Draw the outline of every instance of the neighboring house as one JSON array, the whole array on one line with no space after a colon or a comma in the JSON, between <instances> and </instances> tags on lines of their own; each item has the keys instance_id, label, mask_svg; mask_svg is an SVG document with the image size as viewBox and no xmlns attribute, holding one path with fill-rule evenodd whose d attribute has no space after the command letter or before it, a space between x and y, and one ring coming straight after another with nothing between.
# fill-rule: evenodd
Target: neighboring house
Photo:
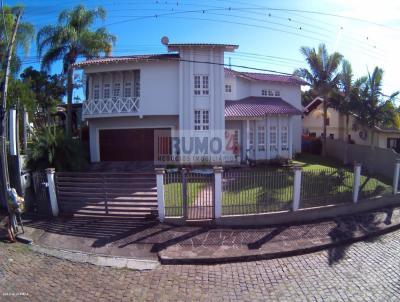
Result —
<instances>
[{"instance_id":1,"label":"neighboring house","mask_svg":"<svg viewBox=\"0 0 400 302\"><path fill-rule=\"evenodd\" d=\"M355 115L349 115L349 128L348 133L349 137L346 137L346 116L343 114L332 108L328 108L327 133L328 138L336 139L362 145L371 145L371 135L372 129L361 125L357 120ZM311 136L320 137L323 135L323 111L322 98L317 97L308 105L304 108L303 121L303 134ZM393 149L397 152L400 152L400 130L392 128L393 129L375 127L374 131L374 146L382 148L389 148Z\"/></svg>"},{"instance_id":2,"label":"neighboring house","mask_svg":"<svg viewBox=\"0 0 400 302\"><path fill-rule=\"evenodd\" d=\"M87 79L86 88L86 99L83 104L83 119L88 121L89 131L91 161L154 161L160 153L160 141L155 137L158 132L163 132L172 137L179 137L179 145L167 140L168 147L161 148L166 153L183 156L187 151L186 144L192 138L215 138L224 142L224 150L218 151L218 155L234 154L239 161L246 161L246 155L255 160L266 160L278 157L291 158L293 154L301 151L301 85L306 84L297 77L256 73L240 72L224 68L224 53L234 51L239 46L224 44L171 44L165 43L169 53L152 55L140 55L94 59L75 64L74 67L83 69Z\"/></svg>"}]
</instances>

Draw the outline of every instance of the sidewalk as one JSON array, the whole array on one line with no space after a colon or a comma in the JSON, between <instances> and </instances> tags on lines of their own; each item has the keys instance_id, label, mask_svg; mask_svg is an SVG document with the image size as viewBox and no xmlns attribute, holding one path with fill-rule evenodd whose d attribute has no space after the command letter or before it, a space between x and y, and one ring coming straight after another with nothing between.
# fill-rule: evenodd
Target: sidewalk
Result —
<instances>
[{"instance_id":1,"label":"sidewalk","mask_svg":"<svg viewBox=\"0 0 400 302\"><path fill-rule=\"evenodd\" d=\"M158 259L162 264L177 264L192 263L205 264L275 258L328 249L333 260L341 255L347 244L358 240L362 240L400 227L400 207L389 208L333 219L323 220L312 223L292 225L285 225L261 228L236 228L201 226L174 226L143 220L91 218L61 218L50 220L31 220L25 222L26 235L33 239L33 243L43 248L77 251L94 254L149 260L153 261Z\"/></svg>"}]
</instances>

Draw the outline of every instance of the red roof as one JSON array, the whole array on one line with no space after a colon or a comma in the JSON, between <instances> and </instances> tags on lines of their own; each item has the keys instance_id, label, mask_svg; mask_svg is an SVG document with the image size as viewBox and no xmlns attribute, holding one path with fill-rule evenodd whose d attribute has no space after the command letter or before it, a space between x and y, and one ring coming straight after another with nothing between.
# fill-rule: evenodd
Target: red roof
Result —
<instances>
[{"instance_id":1,"label":"red roof","mask_svg":"<svg viewBox=\"0 0 400 302\"><path fill-rule=\"evenodd\" d=\"M293 75L289 75L273 74L267 73L245 72L237 71L227 68L225 68L225 73L228 74L235 76L240 76L247 79L251 80L262 81L274 82L292 84L300 85L304 85L308 84L305 81L298 77Z\"/></svg>"},{"instance_id":2,"label":"red roof","mask_svg":"<svg viewBox=\"0 0 400 302\"><path fill-rule=\"evenodd\" d=\"M102 64L119 63L135 62L144 61L153 61L173 59L178 59L180 54L172 53L166 54L153 54L143 55L121 56L115 56L96 58L77 63L72 66L78 68L85 67L85 66Z\"/></svg>"},{"instance_id":3,"label":"red roof","mask_svg":"<svg viewBox=\"0 0 400 302\"><path fill-rule=\"evenodd\" d=\"M229 119L230 118L259 117L263 117L273 115L302 115L301 111L296 108L280 98L272 97L249 97L236 101L231 101L229 100L225 101L225 117Z\"/></svg>"}]
</instances>

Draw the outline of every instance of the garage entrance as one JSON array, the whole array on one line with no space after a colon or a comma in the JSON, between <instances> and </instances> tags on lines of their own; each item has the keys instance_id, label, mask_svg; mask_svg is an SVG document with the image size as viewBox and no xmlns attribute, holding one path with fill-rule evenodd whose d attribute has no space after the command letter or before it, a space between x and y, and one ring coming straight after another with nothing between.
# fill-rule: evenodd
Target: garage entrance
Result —
<instances>
[{"instance_id":1,"label":"garage entrance","mask_svg":"<svg viewBox=\"0 0 400 302\"><path fill-rule=\"evenodd\" d=\"M154 130L171 130L168 129L141 128L143 129L107 129L99 131L100 157L100 161L154 161Z\"/></svg>"}]
</instances>

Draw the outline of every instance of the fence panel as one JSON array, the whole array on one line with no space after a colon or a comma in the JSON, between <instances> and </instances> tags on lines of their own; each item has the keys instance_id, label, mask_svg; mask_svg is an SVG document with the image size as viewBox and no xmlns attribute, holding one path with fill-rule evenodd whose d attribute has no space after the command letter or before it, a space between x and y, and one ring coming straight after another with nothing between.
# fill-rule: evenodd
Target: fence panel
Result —
<instances>
[{"instance_id":1,"label":"fence panel","mask_svg":"<svg viewBox=\"0 0 400 302\"><path fill-rule=\"evenodd\" d=\"M344 169L326 168L302 171L301 194L301 200L300 207L303 208L313 207L352 201L352 195L354 179L352 172Z\"/></svg>"},{"instance_id":2,"label":"fence panel","mask_svg":"<svg viewBox=\"0 0 400 302\"><path fill-rule=\"evenodd\" d=\"M289 170L275 170L271 171L259 170L226 171L223 175L223 190L222 215L232 215L258 213L263 213L288 210L291 208L293 195L293 171Z\"/></svg>"},{"instance_id":3,"label":"fence panel","mask_svg":"<svg viewBox=\"0 0 400 302\"><path fill-rule=\"evenodd\" d=\"M385 195L392 194L393 190L393 187L376 175L369 173L367 169L364 166L361 171L360 189L359 194L359 199L363 199L368 198Z\"/></svg>"},{"instance_id":4,"label":"fence panel","mask_svg":"<svg viewBox=\"0 0 400 302\"><path fill-rule=\"evenodd\" d=\"M183 215L182 189L182 174L179 172L175 172L169 173L167 172L164 177L164 183L165 217L182 217Z\"/></svg>"}]
</instances>

